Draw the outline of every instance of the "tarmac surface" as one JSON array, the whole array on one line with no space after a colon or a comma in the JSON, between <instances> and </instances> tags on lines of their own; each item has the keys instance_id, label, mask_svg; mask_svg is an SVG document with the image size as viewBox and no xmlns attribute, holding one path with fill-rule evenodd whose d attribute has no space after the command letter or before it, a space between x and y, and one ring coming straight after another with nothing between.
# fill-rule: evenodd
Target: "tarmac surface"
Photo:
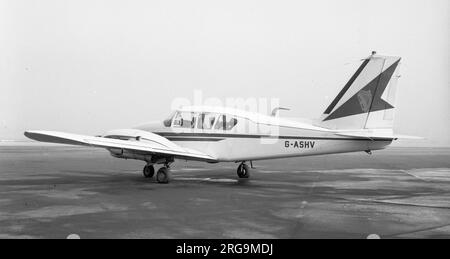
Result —
<instances>
[{"instance_id":1,"label":"tarmac surface","mask_svg":"<svg viewBox=\"0 0 450 259\"><path fill-rule=\"evenodd\" d=\"M450 238L450 148L393 148L375 152L370 156L364 153L345 154L255 162L249 180L238 180L236 174L237 164L231 163L213 165L193 162L176 161L172 169L173 180L168 184L159 184L153 179L145 179L142 175L143 162L112 158L107 151L97 149L40 146L1 146L0 151L0 238L66 238L72 234L85 238L365 238L369 237L394 238Z\"/></svg>"}]
</instances>

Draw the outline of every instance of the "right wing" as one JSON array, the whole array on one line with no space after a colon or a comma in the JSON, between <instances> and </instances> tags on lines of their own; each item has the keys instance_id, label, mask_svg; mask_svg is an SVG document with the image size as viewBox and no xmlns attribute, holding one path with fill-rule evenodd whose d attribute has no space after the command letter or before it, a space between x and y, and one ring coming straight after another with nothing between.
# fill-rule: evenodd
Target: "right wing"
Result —
<instances>
[{"instance_id":1,"label":"right wing","mask_svg":"<svg viewBox=\"0 0 450 259\"><path fill-rule=\"evenodd\" d=\"M49 131L27 131L23 134L31 139L43 142L88 146L105 148L108 149L121 149L136 153L149 155L172 156L176 158L191 160L196 160L210 162L217 162L217 159L211 156L198 151L181 147L161 136L145 131L131 129L129 130L122 130L122 132L127 132L129 140L118 139L107 137L101 137L82 135L61 132Z\"/></svg>"}]
</instances>

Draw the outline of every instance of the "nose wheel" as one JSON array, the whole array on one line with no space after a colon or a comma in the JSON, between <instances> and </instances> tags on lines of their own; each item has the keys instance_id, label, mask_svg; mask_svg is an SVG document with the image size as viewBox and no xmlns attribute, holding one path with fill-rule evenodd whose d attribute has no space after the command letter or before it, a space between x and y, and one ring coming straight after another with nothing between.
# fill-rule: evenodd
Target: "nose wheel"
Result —
<instances>
[{"instance_id":1,"label":"nose wheel","mask_svg":"<svg viewBox=\"0 0 450 259\"><path fill-rule=\"evenodd\" d=\"M250 171L248 165L244 163L242 163L238 166L237 170L237 174L239 178L249 178L250 174Z\"/></svg>"}]
</instances>

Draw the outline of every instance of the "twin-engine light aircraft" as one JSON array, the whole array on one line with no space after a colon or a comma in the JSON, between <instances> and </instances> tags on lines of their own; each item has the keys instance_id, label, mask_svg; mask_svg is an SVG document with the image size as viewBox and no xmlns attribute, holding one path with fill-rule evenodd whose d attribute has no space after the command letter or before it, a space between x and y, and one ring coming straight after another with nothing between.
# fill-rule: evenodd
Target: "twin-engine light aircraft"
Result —
<instances>
[{"instance_id":1,"label":"twin-engine light aircraft","mask_svg":"<svg viewBox=\"0 0 450 259\"><path fill-rule=\"evenodd\" d=\"M38 141L105 148L116 158L141 160L147 162L142 172L146 178L153 178L155 171L154 165L163 165L156 173L157 183L168 183L170 178L170 165L175 159L203 161L211 163L226 162L235 162L240 163L237 169L238 178L248 178L250 174L247 162L270 159L318 155L362 151L369 153L373 150L383 149L397 139L405 136L393 135L394 103L396 91L396 83L399 76L399 65L401 58L374 54L364 59L361 65L318 120L306 123L276 116L277 108L270 116L231 108L198 106L182 107L174 112L171 116L162 122L148 124L129 129L112 130L101 136L89 136L51 131L26 131L25 136Z\"/></svg>"}]
</instances>

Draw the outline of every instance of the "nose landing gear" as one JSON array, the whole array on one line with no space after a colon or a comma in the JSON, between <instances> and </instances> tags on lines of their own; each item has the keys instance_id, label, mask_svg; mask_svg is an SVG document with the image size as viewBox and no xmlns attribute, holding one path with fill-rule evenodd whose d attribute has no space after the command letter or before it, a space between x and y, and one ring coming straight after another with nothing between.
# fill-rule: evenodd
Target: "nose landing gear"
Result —
<instances>
[{"instance_id":1,"label":"nose landing gear","mask_svg":"<svg viewBox=\"0 0 450 259\"><path fill-rule=\"evenodd\" d=\"M244 163L246 162L242 162L238 167L237 170L237 174L239 178L249 178L250 174L250 172L249 168L247 164Z\"/></svg>"}]
</instances>

